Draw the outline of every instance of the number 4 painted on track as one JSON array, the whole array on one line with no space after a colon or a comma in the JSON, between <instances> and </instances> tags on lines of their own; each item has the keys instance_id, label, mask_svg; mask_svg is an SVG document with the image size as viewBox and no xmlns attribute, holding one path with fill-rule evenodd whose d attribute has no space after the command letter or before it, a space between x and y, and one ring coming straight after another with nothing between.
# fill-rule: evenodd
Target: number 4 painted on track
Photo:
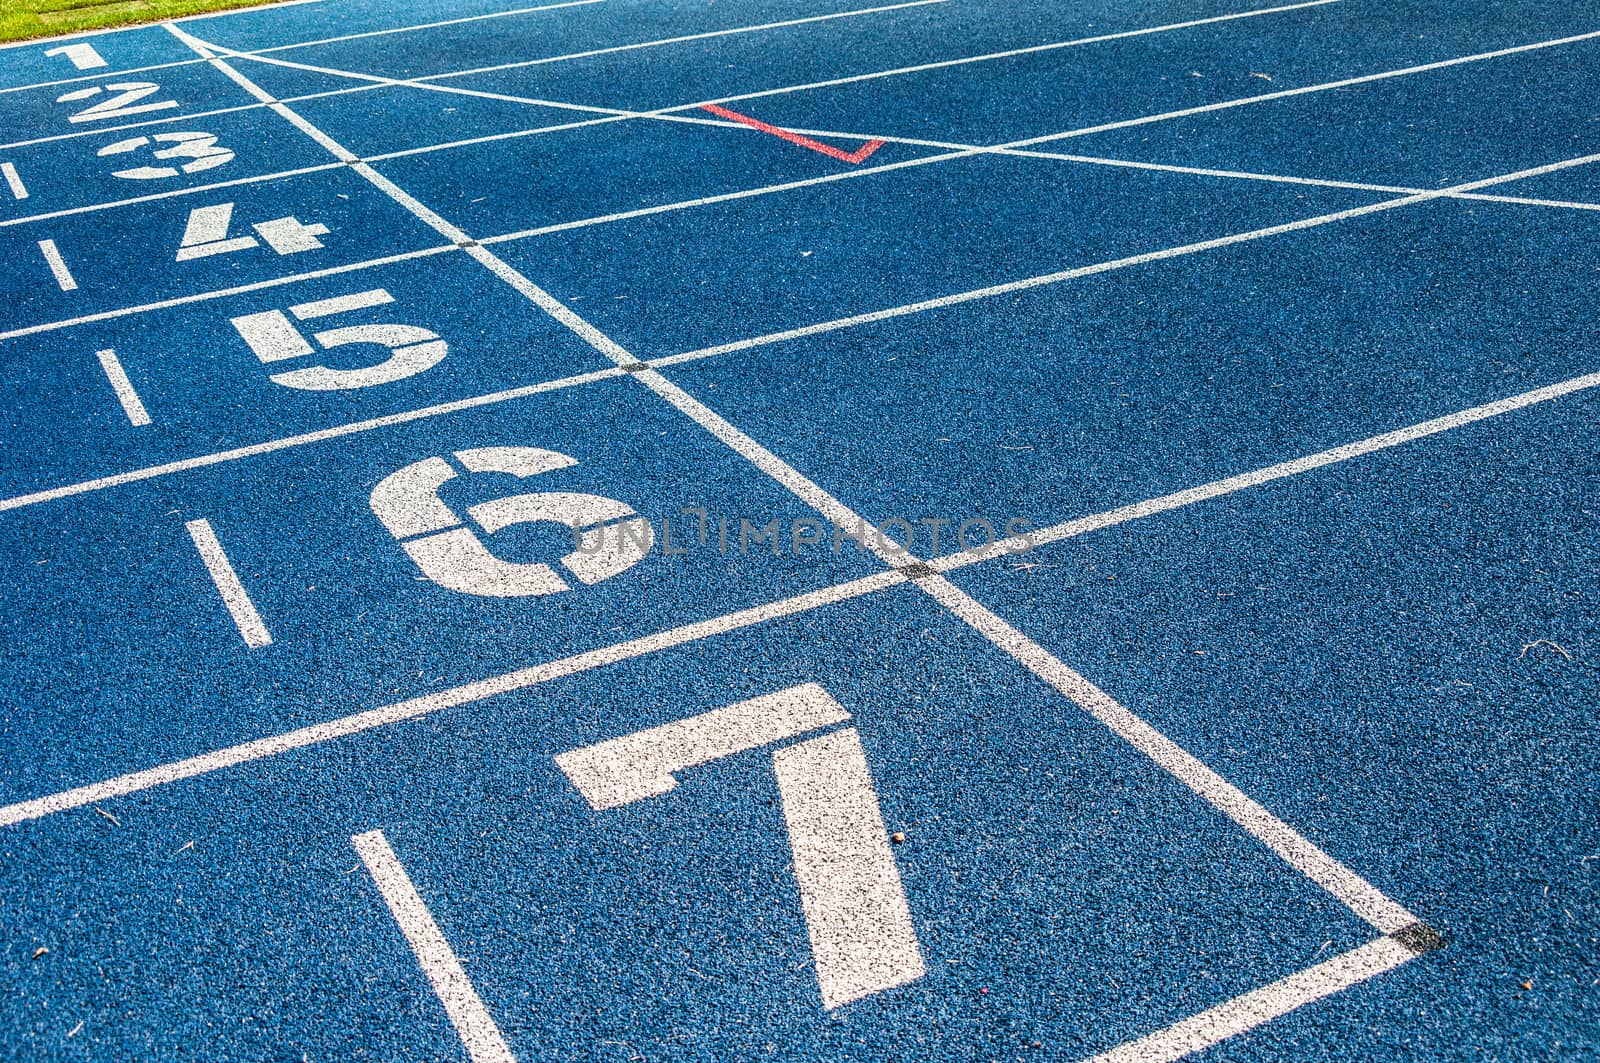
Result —
<instances>
[{"instance_id":1,"label":"number 4 painted on track","mask_svg":"<svg viewBox=\"0 0 1600 1063\"><path fill-rule=\"evenodd\" d=\"M917 980L927 972L858 732L851 726L777 748L772 755L821 994L828 1009ZM595 811L614 809L671 792L681 771L770 744L784 742L849 720L849 713L818 684L809 683L558 755L555 761Z\"/></svg>"},{"instance_id":2,"label":"number 4 painted on track","mask_svg":"<svg viewBox=\"0 0 1600 1063\"><path fill-rule=\"evenodd\" d=\"M180 262L259 247L259 241L250 235L228 238L234 207L233 202L192 209L176 258ZM329 232L327 226L320 224L305 225L292 216L254 224L253 229L278 255L288 255L319 249L325 246L316 238Z\"/></svg>"}]
</instances>

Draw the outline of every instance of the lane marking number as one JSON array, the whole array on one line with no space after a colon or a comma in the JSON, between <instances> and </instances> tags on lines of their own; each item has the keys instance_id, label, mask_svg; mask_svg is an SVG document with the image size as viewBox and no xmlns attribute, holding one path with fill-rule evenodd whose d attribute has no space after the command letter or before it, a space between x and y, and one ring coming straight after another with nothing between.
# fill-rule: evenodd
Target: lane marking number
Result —
<instances>
[{"instance_id":1,"label":"lane marking number","mask_svg":"<svg viewBox=\"0 0 1600 1063\"><path fill-rule=\"evenodd\" d=\"M567 591L571 587L549 564L508 562L492 554L479 535L439 498L438 489L458 476L457 469L442 457L430 457L407 466L386 477L373 490L369 503L374 514L428 578L441 586L460 593L488 597L542 596ZM539 492L499 498L469 506L467 514L488 536L518 524L551 522L573 529L575 549L558 560L562 567L584 584L592 585L627 570L647 555L654 541L651 525L624 503L597 495L567 492ZM471 474L497 473L523 479L574 466L578 461L564 454L534 447L502 446L458 450L452 457Z\"/></svg>"},{"instance_id":2,"label":"lane marking number","mask_svg":"<svg viewBox=\"0 0 1600 1063\"><path fill-rule=\"evenodd\" d=\"M829 1009L920 979L927 971L857 728L848 727L778 747L772 755L823 1006ZM662 795L675 789L679 772L725 758L847 722L851 716L820 684L808 683L558 755L554 760L593 809L604 812Z\"/></svg>"},{"instance_id":3,"label":"lane marking number","mask_svg":"<svg viewBox=\"0 0 1600 1063\"><path fill-rule=\"evenodd\" d=\"M85 70L105 67L109 65L91 44L78 43L63 46L48 50L44 54L48 57L64 56L79 70Z\"/></svg>"},{"instance_id":4,"label":"lane marking number","mask_svg":"<svg viewBox=\"0 0 1600 1063\"><path fill-rule=\"evenodd\" d=\"M370 366L347 369L318 365L276 373L268 378L273 382L289 388L316 391L350 390L393 382L421 373L439 363L448 354L448 344L433 332L417 326L397 324L373 324L338 327L314 333L311 343L282 310L272 310L231 318L231 323L263 364L310 356L319 348L327 350L350 345L373 344L389 351L387 359ZM290 306L289 312L298 321L308 321L395 302L386 290L378 289ZM263 239L273 239L262 231Z\"/></svg>"},{"instance_id":5,"label":"lane marking number","mask_svg":"<svg viewBox=\"0 0 1600 1063\"><path fill-rule=\"evenodd\" d=\"M175 260L181 262L260 247L258 239L248 235L230 238L228 234L235 206L232 202L192 209ZM328 227L319 223L306 225L293 217L284 217L252 225L255 231L273 251L282 256L320 249L324 246L317 237L328 234Z\"/></svg>"},{"instance_id":6,"label":"lane marking number","mask_svg":"<svg viewBox=\"0 0 1600 1063\"><path fill-rule=\"evenodd\" d=\"M153 143L171 145L157 148L152 152L154 159L162 160L189 159L177 167L144 165L112 172L115 177L134 180L151 180L175 177L180 173L191 174L211 169L226 164L235 158L234 152L218 145L216 135L200 131L159 132L152 138L141 136L124 139L101 148L97 153L100 158L130 153Z\"/></svg>"},{"instance_id":7,"label":"lane marking number","mask_svg":"<svg viewBox=\"0 0 1600 1063\"><path fill-rule=\"evenodd\" d=\"M158 84L147 82L121 82L71 91L57 98L57 103L78 102L90 99L106 91L114 94L71 115L67 120L75 124L120 118L157 111L176 108L180 105L173 99L148 104L138 102L162 91Z\"/></svg>"}]
</instances>

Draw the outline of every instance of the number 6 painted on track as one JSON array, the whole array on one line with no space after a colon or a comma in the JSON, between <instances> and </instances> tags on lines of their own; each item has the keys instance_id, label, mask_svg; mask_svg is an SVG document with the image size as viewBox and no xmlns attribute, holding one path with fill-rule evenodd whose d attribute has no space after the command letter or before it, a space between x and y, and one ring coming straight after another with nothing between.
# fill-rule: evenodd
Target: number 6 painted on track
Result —
<instances>
[{"instance_id":1,"label":"number 6 painted on track","mask_svg":"<svg viewBox=\"0 0 1600 1063\"><path fill-rule=\"evenodd\" d=\"M507 562L493 555L478 536L438 496L439 488L459 474L443 457L431 457L404 467L377 483L369 502L374 513L427 577L442 587L461 593L490 597L541 596L565 591L571 588L548 564ZM646 555L654 541L650 524L622 502L596 495L564 492L542 492L502 497L470 506L467 514L489 535L516 524L551 522L579 531L578 548L560 559L561 565L584 584L593 584L626 570ZM497 473L525 478L577 465L573 457L533 447L485 447L456 451L452 457L471 473Z\"/></svg>"},{"instance_id":2,"label":"number 6 painted on track","mask_svg":"<svg viewBox=\"0 0 1600 1063\"><path fill-rule=\"evenodd\" d=\"M349 390L398 381L430 369L446 356L449 345L433 332L416 326L393 324L343 326L315 333L312 338L324 349L371 343L389 349L389 358L376 364L356 369L339 369L319 365L272 374L269 379L282 386L313 391ZM269 363L308 356L316 350L282 311L274 310L231 318L231 323L262 363ZM305 321L395 302L386 290L379 289L291 306L288 311L298 320Z\"/></svg>"}]
</instances>

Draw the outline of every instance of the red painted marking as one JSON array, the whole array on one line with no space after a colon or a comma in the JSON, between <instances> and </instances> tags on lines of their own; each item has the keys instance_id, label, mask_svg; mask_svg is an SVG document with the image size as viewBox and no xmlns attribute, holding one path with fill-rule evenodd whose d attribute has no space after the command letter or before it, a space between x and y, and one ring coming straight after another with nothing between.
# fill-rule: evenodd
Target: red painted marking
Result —
<instances>
[{"instance_id":1,"label":"red painted marking","mask_svg":"<svg viewBox=\"0 0 1600 1063\"><path fill-rule=\"evenodd\" d=\"M836 159L852 164L859 164L885 144L884 140L872 140L854 152L846 152L839 148L761 121L752 117L712 104L702 104L702 109Z\"/></svg>"}]
</instances>

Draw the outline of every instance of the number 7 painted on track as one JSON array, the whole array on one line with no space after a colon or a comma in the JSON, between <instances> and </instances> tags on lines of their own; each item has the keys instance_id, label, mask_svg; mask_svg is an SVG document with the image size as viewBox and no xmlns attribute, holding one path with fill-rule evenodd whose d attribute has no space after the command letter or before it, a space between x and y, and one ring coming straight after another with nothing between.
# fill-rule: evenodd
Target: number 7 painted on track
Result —
<instances>
[{"instance_id":1,"label":"number 7 painted on track","mask_svg":"<svg viewBox=\"0 0 1600 1063\"><path fill-rule=\"evenodd\" d=\"M773 759L823 1004L830 1009L919 979L926 970L857 729L844 728L776 749ZM558 755L555 761L595 811L614 809L672 791L680 771L848 721L849 713L820 686L812 682Z\"/></svg>"}]
</instances>

